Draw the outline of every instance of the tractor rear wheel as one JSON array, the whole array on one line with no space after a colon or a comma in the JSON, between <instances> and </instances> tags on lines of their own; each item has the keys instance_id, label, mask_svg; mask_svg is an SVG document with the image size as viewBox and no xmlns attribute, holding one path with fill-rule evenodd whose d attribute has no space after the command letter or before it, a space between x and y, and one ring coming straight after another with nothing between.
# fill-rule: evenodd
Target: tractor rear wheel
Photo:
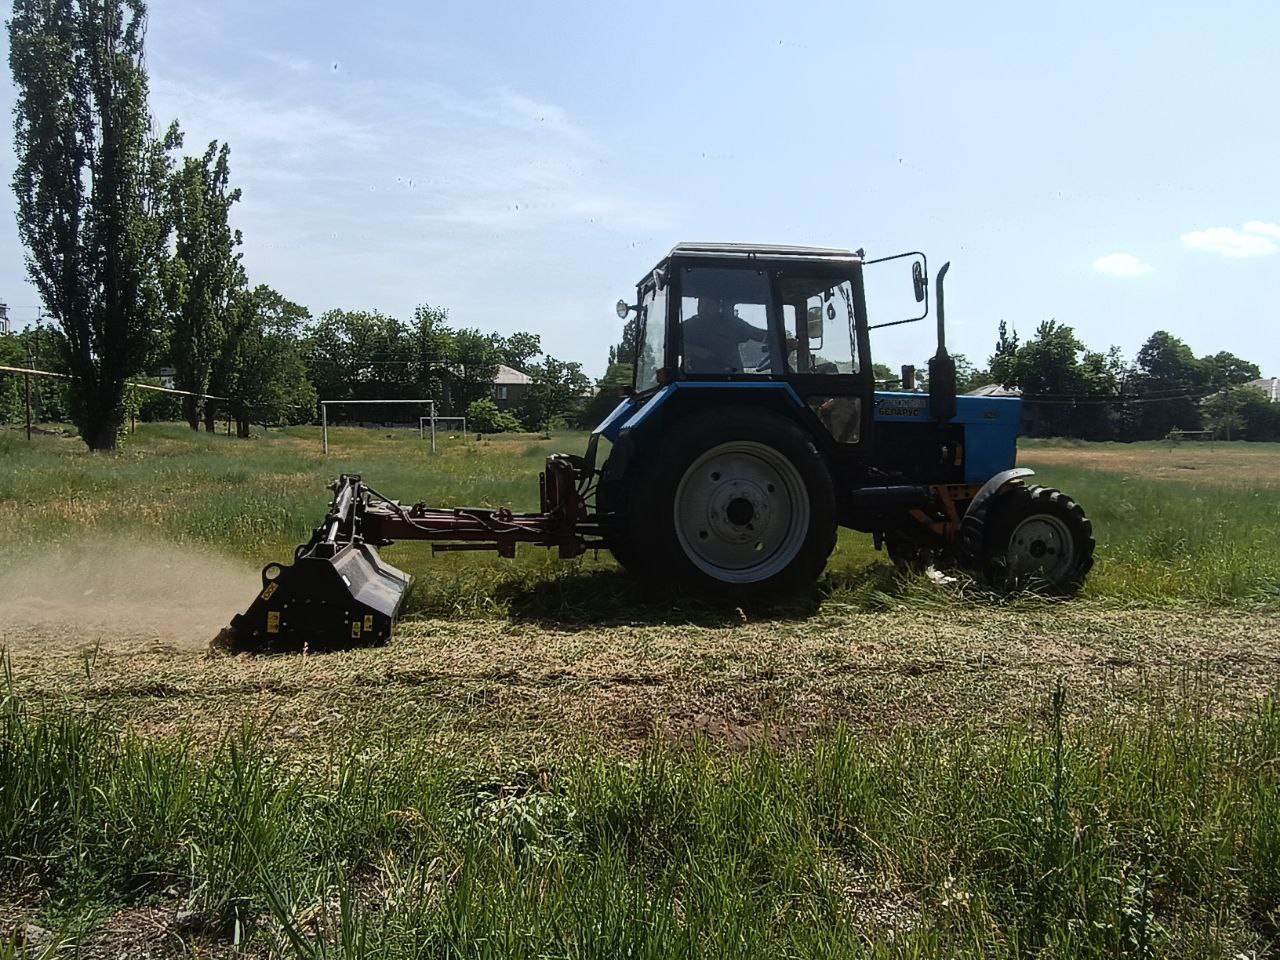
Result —
<instances>
[{"instance_id":1,"label":"tractor rear wheel","mask_svg":"<svg viewBox=\"0 0 1280 960\"><path fill-rule=\"evenodd\" d=\"M710 411L682 422L665 437L658 457L634 490L629 518L630 540L652 578L678 578L723 592L736 593L793 589L818 579L835 544L835 488L823 457L801 428L765 410Z\"/></svg>"},{"instance_id":2,"label":"tractor rear wheel","mask_svg":"<svg viewBox=\"0 0 1280 960\"><path fill-rule=\"evenodd\" d=\"M989 579L998 586L1011 587L1025 586L1069 595L1079 591L1092 564L1095 546L1091 523L1078 503L1060 491L1042 486L1015 484L992 500L987 516L979 521L984 526L980 561Z\"/></svg>"},{"instance_id":3,"label":"tractor rear wheel","mask_svg":"<svg viewBox=\"0 0 1280 960\"><path fill-rule=\"evenodd\" d=\"M615 561L632 575L644 575L644 566L632 538L627 520L628 514L627 485L620 479L601 480L596 495L596 505L607 546Z\"/></svg>"}]
</instances>

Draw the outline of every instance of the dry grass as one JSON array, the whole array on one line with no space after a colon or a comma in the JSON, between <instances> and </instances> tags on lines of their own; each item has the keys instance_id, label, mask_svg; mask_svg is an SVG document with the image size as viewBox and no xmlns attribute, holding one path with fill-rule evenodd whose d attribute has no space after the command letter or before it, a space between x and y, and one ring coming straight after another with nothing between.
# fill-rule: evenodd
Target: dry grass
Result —
<instances>
[{"instance_id":1,"label":"dry grass","mask_svg":"<svg viewBox=\"0 0 1280 960\"><path fill-rule=\"evenodd\" d=\"M1065 467L1126 476L1151 481L1201 484L1229 489L1255 489L1280 490L1280 459L1273 444L1203 442L1159 443L1093 443L1029 442L1023 441L1018 464L1042 470Z\"/></svg>"}]
</instances>

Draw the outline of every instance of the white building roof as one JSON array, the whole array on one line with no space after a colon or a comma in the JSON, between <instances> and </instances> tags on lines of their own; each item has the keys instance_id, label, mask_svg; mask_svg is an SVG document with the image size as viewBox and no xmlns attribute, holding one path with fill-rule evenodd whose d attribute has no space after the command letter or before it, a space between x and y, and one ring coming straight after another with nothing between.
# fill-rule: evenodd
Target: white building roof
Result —
<instances>
[{"instance_id":1,"label":"white building roof","mask_svg":"<svg viewBox=\"0 0 1280 960\"><path fill-rule=\"evenodd\" d=\"M998 384L988 384L969 391L963 395L970 396L995 397L1016 397L1021 396L1021 390L1017 387L1008 387Z\"/></svg>"},{"instance_id":2,"label":"white building roof","mask_svg":"<svg viewBox=\"0 0 1280 960\"><path fill-rule=\"evenodd\" d=\"M1280 378L1264 378L1248 382L1244 385L1263 391L1271 402L1280 402Z\"/></svg>"},{"instance_id":3,"label":"white building roof","mask_svg":"<svg viewBox=\"0 0 1280 960\"><path fill-rule=\"evenodd\" d=\"M523 372L514 368L500 364L493 381L496 385L526 385L532 383L532 378Z\"/></svg>"}]
</instances>

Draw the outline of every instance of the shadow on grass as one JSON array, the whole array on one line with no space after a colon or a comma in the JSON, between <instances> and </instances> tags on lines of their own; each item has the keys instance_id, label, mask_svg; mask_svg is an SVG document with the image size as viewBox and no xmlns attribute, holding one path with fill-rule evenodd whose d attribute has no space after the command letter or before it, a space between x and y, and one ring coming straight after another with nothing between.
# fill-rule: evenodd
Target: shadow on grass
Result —
<instances>
[{"instance_id":1,"label":"shadow on grass","mask_svg":"<svg viewBox=\"0 0 1280 960\"><path fill-rule=\"evenodd\" d=\"M679 584L642 582L620 570L583 570L536 581L506 581L496 586L493 599L511 620L566 629L586 629L603 627L664 625L710 627L731 627L758 621L802 621L818 615L829 601L836 601L842 610L874 611L910 602L920 587L886 564L874 563L855 569L829 573L816 583L784 595L746 592L730 599Z\"/></svg>"}]
</instances>

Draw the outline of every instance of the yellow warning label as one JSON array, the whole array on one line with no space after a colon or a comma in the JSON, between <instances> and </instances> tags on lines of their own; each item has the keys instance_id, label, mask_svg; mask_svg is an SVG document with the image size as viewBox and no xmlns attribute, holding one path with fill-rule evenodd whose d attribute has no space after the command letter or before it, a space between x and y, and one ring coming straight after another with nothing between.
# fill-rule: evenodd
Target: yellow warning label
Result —
<instances>
[{"instance_id":1,"label":"yellow warning label","mask_svg":"<svg viewBox=\"0 0 1280 960\"><path fill-rule=\"evenodd\" d=\"M273 582L268 584L261 594L261 598L264 600L269 600L278 587L278 582Z\"/></svg>"},{"instance_id":2,"label":"yellow warning label","mask_svg":"<svg viewBox=\"0 0 1280 960\"><path fill-rule=\"evenodd\" d=\"M363 626L364 631L369 632L373 630L374 622L374 615L365 615Z\"/></svg>"},{"instance_id":3,"label":"yellow warning label","mask_svg":"<svg viewBox=\"0 0 1280 960\"><path fill-rule=\"evenodd\" d=\"M351 635L353 639L359 639L361 635L361 622L358 620L352 622L352 626Z\"/></svg>"},{"instance_id":4,"label":"yellow warning label","mask_svg":"<svg viewBox=\"0 0 1280 960\"><path fill-rule=\"evenodd\" d=\"M268 633L275 634L280 632L280 611L268 611L266 619L266 629Z\"/></svg>"}]
</instances>

